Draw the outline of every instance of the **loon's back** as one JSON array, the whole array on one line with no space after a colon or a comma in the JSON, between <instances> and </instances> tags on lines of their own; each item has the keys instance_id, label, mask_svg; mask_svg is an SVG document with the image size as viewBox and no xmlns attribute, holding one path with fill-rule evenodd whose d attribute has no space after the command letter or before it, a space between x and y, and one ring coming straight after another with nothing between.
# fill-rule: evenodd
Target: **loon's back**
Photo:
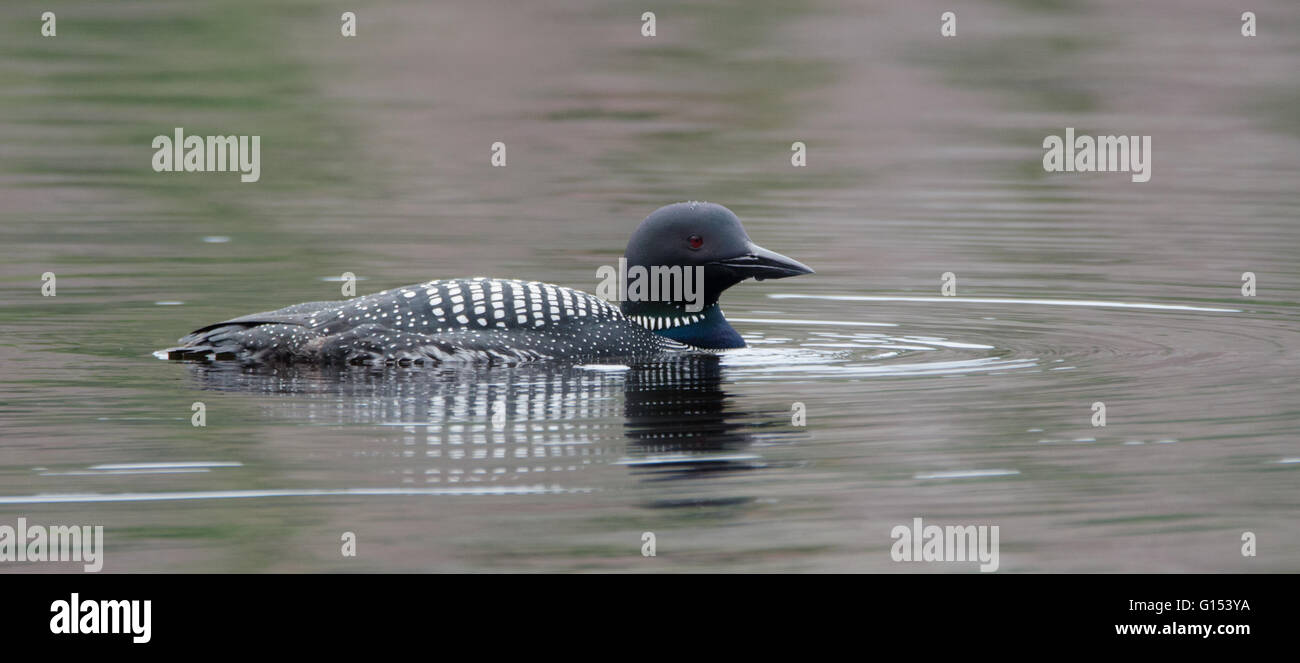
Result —
<instances>
[{"instance_id":1,"label":"loon's back","mask_svg":"<svg viewBox=\"0 0 1300 663\"><path fill-rule=\"evenodd\" d=\"M591 294L551 284L513 280L479 278L433 281L336 302L311 302L238 318L200 328L179 341L182 345L156 353L169 359L229 359L257 363L433 363L474 361L509 362L542 359L572 359L643 355L690 347L660 336L629 320L618 308Z\"/></svg>"}]
</instances>

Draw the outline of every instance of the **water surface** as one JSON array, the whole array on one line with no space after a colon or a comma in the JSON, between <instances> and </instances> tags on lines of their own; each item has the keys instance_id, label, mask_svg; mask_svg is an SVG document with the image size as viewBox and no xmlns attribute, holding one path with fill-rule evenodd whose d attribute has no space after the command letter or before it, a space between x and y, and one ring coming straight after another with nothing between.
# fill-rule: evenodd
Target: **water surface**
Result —
<instances>
[{"instance_id":1,"label":"water surface","mask_svg":"<svg viewBox=\"0 0 1300 663\"><path fill-rule=\"evenodd\" d=\"M108 571L974 571L974 564L907 565L890 561L891 527L913 522L999 525L1002 571L1297 571L1300 455L1300 217L1300 13L1292 2L1259 3L1260 37L1241 38L1238 17L1215 2L974 3L960 10L958 37L938 37L940 4L827 2L662 4L655 39L640 36L641 5L573 1L554 4L385 2L361 10L358 38L338 36L338 2L64 3L55 39L41 38L34 21L6 23L0 48L0 522L104 524ZM357 274L360 294L435 278L479 275L537 279L592 291L639 219L660 205L690 198L723 203L738 213L757 242L815 267L816 276L737 286L722 301L750 348L659 362L504 367L246 370L155 361L150 354L202 323L337 295L342 272ZM1067 128L1154 137L1153 179L1137 185L1124 175L1043 173L1041 141ZM189 133L262 135L262 181L243 185L236 174L158 174L149 169L151 138L181 126ZM74 570L79 565L4 564L0 571ZM790 167L791 142L809 145L808 168ZM491 168L489 145L507 143L508 167ZM358 557L339 555L343 531L358 534ZM1258 535L1258 558L1239 554L1244 531ZM41 297L40 274L57 274L57 297ZM655 532L658 556L642 558L642 532ZM940 296L942 273L957 275L957 297ZM1257 296L1242 297L1241 274L1257 274ZM206 427L191 426L192 403L206 404ZM1107 405L1106 427L1091 425L1095 401Z\"/></svg>"}]
</instances>

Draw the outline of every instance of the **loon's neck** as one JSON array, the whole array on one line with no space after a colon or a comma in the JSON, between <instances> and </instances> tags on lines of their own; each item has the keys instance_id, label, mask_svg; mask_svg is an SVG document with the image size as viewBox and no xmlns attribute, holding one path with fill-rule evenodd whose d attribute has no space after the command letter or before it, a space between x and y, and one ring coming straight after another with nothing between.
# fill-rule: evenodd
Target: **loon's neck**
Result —
<instances>
[{"instance_id":1,"label":"loon's neck","mask_svg":"<svg viewBox=\"0 0 1300 663\"><path fill-rule=\"evenodd\" d=\"M661 336L696 347L708 349L724 349L745 347L745 342L725 318L716 300L696 313L686 312L684 308L670 303L638 302L634 305L624 301L623 309L628 318Z\"/></svg>"}]
</instances>

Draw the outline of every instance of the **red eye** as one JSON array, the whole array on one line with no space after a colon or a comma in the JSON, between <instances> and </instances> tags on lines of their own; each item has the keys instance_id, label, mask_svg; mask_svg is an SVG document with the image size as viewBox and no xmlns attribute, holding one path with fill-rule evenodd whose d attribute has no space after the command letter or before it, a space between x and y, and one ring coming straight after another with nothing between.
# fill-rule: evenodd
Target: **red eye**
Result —
<instances>
[{"instance_id":1,"label":"red eye","mask_svg":"<svg viewBox=\"0 0 1300 663\"><path fill-rule=\"evenodd\" d=\"M693 234L688 237L688 243L691 249L697 249L701 248L704 242L703 238L698 235Z\"/></svg>"}]
</instances>

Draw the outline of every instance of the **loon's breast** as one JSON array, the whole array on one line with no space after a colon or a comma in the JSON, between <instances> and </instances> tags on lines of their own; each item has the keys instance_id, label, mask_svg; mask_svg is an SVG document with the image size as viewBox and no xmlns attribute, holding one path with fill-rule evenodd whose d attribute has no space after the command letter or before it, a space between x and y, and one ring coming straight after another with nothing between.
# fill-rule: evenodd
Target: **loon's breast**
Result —
<instances>
[{"instance_id":1,"label":"loon's breast","mask_svg":"<svg viewBox=\"0 0 1300 663\"><path fill-rule=\"evenodd\" d=\"M179 340L181 346L156 353L171 359L236 359L249 362L382 363L440 363L454 361L512 361L641 355L690 347L655 334L624 316L619 308L591 294L546 283L499 279L477 278L433 281L335 302L313 302L237 318L202 328Z\"/></svg>"}]
</instances>

